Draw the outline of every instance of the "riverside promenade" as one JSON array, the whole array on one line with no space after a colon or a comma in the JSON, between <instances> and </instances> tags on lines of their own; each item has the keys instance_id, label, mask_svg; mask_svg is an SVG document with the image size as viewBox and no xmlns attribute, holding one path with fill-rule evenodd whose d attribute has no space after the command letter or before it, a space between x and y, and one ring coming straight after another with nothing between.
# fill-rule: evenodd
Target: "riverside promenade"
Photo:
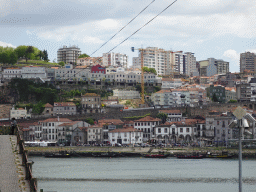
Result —
<instances>
[{"instance_id":1,"label":"riverside promenade","mask_svg":"<svg viewBox=\"0 0 256 192\"><path fill-rule=\"evenodd\" d=\"M17 142L17 138L16 136L6 135L0 135L0 192L28 192L30 191L29 186L27 182L24 178L25 173L24 170L23 166L21 166L21 162L22 160L20 155L18 154L16 146Z\"/></svg>"}]
</instances>

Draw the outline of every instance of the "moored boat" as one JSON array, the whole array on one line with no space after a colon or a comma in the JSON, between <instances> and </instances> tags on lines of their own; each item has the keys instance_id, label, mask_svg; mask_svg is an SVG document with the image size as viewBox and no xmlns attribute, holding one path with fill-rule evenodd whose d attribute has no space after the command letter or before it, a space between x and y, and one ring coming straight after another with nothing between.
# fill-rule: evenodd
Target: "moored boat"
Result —
<instances>
[{"instance_id":1,"label":"moored boat","mask_svg":"<svg viewBox=\"0 0 256 192\"><path fill-rule=\"evenodd\" d=\"M102 153L92 153L92 156L95 157L117 157L119 156L115 153L109 152L106 152Z\"/></svg>"},{"instance_id":2,"label":"moored boat","mask_svg":"<svg viewBox=\"0 0 256 192\"><path fill-rule=\"evenodd\" d=\"M72 156L70 154L65 151L61 151L57 153L49 153L45 154L45 157L48 158L69 158Z\"/></svg>"},{"instance_id":3,"label":"moored boat","mask_svg":"<svg viewBox=\"0 0 256 192\"><path fill-rule=\"evenodd\" d=\"M206 156L205 154L205 158L224 158L224 159L228 158L232 158L235 156L227 153L229 152L225 151L221 151L223 152L220 154L216 154L209 152L207 152Z\"/></svg>"},{"instance_id":4,"label":"moored boat","mask_svg":"<svg viewBox=\"0 0 256 192\"><path fill-rule=\"evenodd\" d=\"M165 158L169 157L169 154L164 154L166 155L162 154L148 154L143 156L146 158Z\"/></svg>"}]
</instances>

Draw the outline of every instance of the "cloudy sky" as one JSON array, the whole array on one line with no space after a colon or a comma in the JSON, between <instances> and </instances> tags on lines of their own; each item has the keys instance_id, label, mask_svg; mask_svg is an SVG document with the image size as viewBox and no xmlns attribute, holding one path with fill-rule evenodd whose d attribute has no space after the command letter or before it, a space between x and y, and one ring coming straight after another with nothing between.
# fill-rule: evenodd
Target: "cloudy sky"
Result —
<instances>
[{"instance_id":1,"label":"cloudy sky","mask_svg":"<svg viewBox=\"0 0 256 192\"><path fill-rule=\"evenodd\" d=\"M70 46L75 45L81 49L82 53L86 53L93 56L100 56L109 51L173 2L169 0L156 0L137 18L112 40L93 55L91 54L125 25L152 1L152 0L66 0L0 0L0 46L11 46L16 47L20 45L31 45L48 51L50 60L57 58L57 50L64 45ZM158 47L168 50L190 52L194 52L198 61L212 57L230 62L230 72L239 71L239 54L246 51L256 52L256 13L256 0L179 0L162 14L124 43L116 48L113 52L126 53L129 57L129 64L132 65L132 57L138 56L138 52L132 53L130 47L140 48L153 47Z\"/></svg>"}]
</instances>

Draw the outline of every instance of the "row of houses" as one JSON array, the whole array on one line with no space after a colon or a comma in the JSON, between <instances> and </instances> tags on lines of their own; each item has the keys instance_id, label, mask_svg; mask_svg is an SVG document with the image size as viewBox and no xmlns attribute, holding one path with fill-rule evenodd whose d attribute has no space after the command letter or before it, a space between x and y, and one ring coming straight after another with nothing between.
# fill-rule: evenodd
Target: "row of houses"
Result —
<instances>
[{"instance_id":1,"label":"row of houses","mask_svg":"<svg viewBox=\"0 0 256 192\"><path fill-rule=\"evenodd\" d=\"M117 143L123 144L158 143L170 144L177 143L200 143L201 145L214 144L224 144L231 140L238 139L238 130L229 128L229 124L233 121L233 116L223 115L215 115L204 118L189 119L183 117L177 110L171 111L162 110L161 112L168 114L168 120L163 124L161 119L155 118L148 116L137 120L124 122L118 119L104 119L100 120L93 125L89 125L88 123L81 121L72 121L66 118L51 118L33 123L34 124L19 125L23 130L25 140L33 141L34 140L41 140L75 145L80 144L111 144L113 145ZM255 139L256 128L251 123L248 132L253 134L245 135L245 138L251 139Z\"/></svg>"},{"instance_id":2,"label":"row of houses","mask_svg":"<svg viewBox=\"0 0 256 192\"><path fill-rule=\"evenodd\" d=\"M36 79L40 79L43 81L54 81L52 80L61 81L65 80L72 81L98 81L115 82L140 83L141 81L141 70L126 70L120 67L119 68L111 67L111 66L107 68L100 65L93 66L89 67L78 66L74 68L73 64L66 64L63 68L57 67L48 68L35 66L28 66L20 68L7 68L2 71L1 75L3 81L8 80L13 78ZM161 78L156 75L152 73L144 73L144 82L153 83L161 83Z\"/></svg>"}]
</instances>

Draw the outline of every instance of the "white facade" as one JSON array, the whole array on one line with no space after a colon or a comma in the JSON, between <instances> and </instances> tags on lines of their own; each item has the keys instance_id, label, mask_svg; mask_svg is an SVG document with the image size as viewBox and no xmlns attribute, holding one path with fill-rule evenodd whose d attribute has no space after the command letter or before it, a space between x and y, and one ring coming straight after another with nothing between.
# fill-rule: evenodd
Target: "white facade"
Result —
<instances>
[{"instance_id":1,"label":"white facade","mask_svg":"<svg viewBox=\"0 0 256 192\"><path fill-rule=\"evenodd\" d=\"M180 79L164 78L162 80L162 89L169 89L181 87L183 84L182 80Z\"/></svg>"},{"instance_id":2,"label":"white facade","mask_svg":"<svg viewBox=\"0 0 256 192\"><path fill-rule=\"evenodd\" d=\"M23 79L40 78L45 79L47 78L47 75L45 67L39 67L29 66L27 67L22 67L22 72L21 70L22 76Z\"/></svg>"},{"instance_id":3,"label":"white facade","mask_svg":"<svg viewBox=\"0 0 256 192\"><path fill-rule=\"evenodd\" d=\"M130 90L120 90L117 89L113 90L113 96L119 97L117 98L119 99L139 99L140 97L140 93L138 91Z\"/></svg>"},{"instance_id":4,"label":"white facade","mask_svg":"<svg viewBox=\"0 0 256 192\"><path fill-rule=\"evenodd\" d=\"M3 72L2 76L4 80L5 79L20 78L22 77L22 69L16 68L6 68L8 69L4 69Z\"/></svg>"},{"instance_id":5,"label":"white facade","mask_svg":"<svg viewBox=\"0 0 256 192\"><path fill-rule=\"evenodd\" d=\"M58 141L58 137L59 125L64 123L68 123L72 122L71 120L64 118L51 118L49 119L45 119L47 120L40 121L40 123L42 127L42 139L48 141L56 142Z\"/></svg>"},{"instance_id":6,"label":"white facade","mask_svg":"<svg viewBox=\"0 0 256 192\"><path fill-rule=\"evenodd\" d=\"M128 64L128 56L125 54L117 53L113 53L113 52L111 53L103 53L103 57L102 58L103 62L103 66L115 66L127 68Z\"/></svg>"},{"instance_id":7,"label":"white facade","mask_svg":"<svg viewBox=\"0 0 256 192\"><path fill-rule=\"evenodd\" d=\"M87 143L90 144L101 143L102 141L102 127L99 127L95 125L96 126L89 126L87 129Z\"/></svg>"},{"instance_id":8,"label":"white facade","mask_svg":"<svg viewBox=\"0 0 256 192\"><path fill-rule=\"evenodd\" d=\"M153 137L154 139L154 135L153 131L154 127L160 124L161 120L157 118L153 118L148 116L147 117L137 120L135 120L134 124L134 128L138 130L143 132L143 142L146 142L152 139Z\"/></svg>"},{"instance_id":9,"label":"white facade","mask_svg":"<svg viewBox=\"0 0 256 192\"><path fill-rule=\"evenodd\" d=\"M13 108L10 110L10 119L14 118L17 119L24 119L31 118L31 114L27 113L26 107L25 109L21 108L17 109Z\"/></svg>"},{"instance_id":10,"label":"white facade","mask_svg":"<svg viewBox=\"0 0 256 192\"><path fill-rule=\"evenodd\" d=\"M126 128L122 129L116 129L108 132L109 141L111 145L114 145L118 143L123 144L141 144L143 139L143 136L142 131L139 131L133 128Z\"/></svg>"}]
</instances>

